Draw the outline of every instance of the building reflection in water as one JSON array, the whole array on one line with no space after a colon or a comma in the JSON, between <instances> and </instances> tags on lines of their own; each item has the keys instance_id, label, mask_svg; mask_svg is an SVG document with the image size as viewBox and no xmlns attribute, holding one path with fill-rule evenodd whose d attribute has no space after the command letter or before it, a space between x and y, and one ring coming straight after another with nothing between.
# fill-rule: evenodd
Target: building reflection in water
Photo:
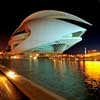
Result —
<instances>
[{"instance_id":1,"label":"building reflection in water","mask_svg":"<svg viewBox=\"0 0 100 100\"><path fill-rule=\"evenodd\" d=\"M69 100L76 100L74 99L81 100L86 100L87 97L87 100L97 100L95 99L90 99L91 95L92 94L88 92L89 89L96 90L96 91L99 90L100 82L100 61L82 61L68 60L65 58L54 58L50 59L46 58L39 58L37 59L30 59L24 60L26 59L18 60L19 59L15 60L15 59L10 61L8 64L10 65L8 66L13 66L16 70L24 76L37 83L40 84L46 88L51 90L58 94L59 95L69 98ZM89 97L88 99L88 95L89 93ZM94 93L93 91L92 93Z\"/></svg>"},{"instance_id":2,"label":"building reflection in water","mask_svg":"<svg viewBox=\"0 0 100 100\"><path fill-rule=\"evenodd\" d=\"M54 69L56 73L59 72L59 76L61 80L67 79L66 78L67 76L65 74L67 69L68 70L72 70L69 72L77 73L78 71L83 78L84 80L84 84L85 82L88 90L89 95L95 96L94 95L98 98L100 97L99 94L100 96L100 61L67 61L63 59L53 59L54 65ZM66 66L67 64L67 68L66 70Z\"/></svg>"},{"instance_id":3,"label":"building reflection in water","mask_svg":"<svg viewBox=\"0 0 100 100\"><path fill-rule=\"evenodd\" d=\"M56 73L58 73L55 75L59 75L59 80L60 78L59 82L58 81L56 85L58 85L60 83L62 86L62 87L60 86L59 88L63 91L59 91L65 94L62 95L66 96L65 95L71 100L75 100L77 97L77 100L83 100L87 97L87 93L85 85L83 81L83 78L81 76L81 71L79 70L82 70L82 73L83 71L83 69L81 69L80 65L80 62L74 61L75 60L71 61L66 59L60 58L61 59L56 58L51 60L53 61L53 68L55 72ZM75 96L76 94L76 98Z\"/></svg>"},{"instance_id":4,"label":"building reflection in water","mask_svg":"<svg viewBox=\"0 0 100 100\"><path fill-rule=\"evenodd\" d=\"M85 69L84 68L85 68L85 66L83 61L82 62L79 61L78 63L77 61L68 61L68 60L62 58L62 59L58 59L56 58L56 59L52 59L53 63L54 70L57 73L58 72L59 73L59 76L62 80L66 78L66 75L65 74L67 70L70 70L72 73L77 73L77 72L80 72L80 74L83 74L84 71ZM82 73L81 73L82 72Z\"/></svg>"},{"instance_id":5,"label":"building reflection in water","mask_svg":"<svg viewBox=\"0 0 100 100\"><path fill-rule=\"evenodd\" d=\"M35 73L39 72L38 71L38 65L39 67L38 63L38 59L30 58L29 57L29 62L28 71L29 69L28 73L29 75L28 76L32 81L33 75L32 76L33 70L33 64L36 70L37 69L36 71L35 69Z\"/></svg>"},{"instance_id":6,"label":"building reflection in water","mask_svg":"<svg viewBox=\"0 0 100 100\"><path fill-rule=\"evenodd\" d=\"M64 74L64 73L66 70L66 68L65 59L53 59L53 63L54 67L53 65L54 68L53 68L56 74L57 72L58 74L60 79L62 80L66 78Z\"/></svg>"}]
</instances>

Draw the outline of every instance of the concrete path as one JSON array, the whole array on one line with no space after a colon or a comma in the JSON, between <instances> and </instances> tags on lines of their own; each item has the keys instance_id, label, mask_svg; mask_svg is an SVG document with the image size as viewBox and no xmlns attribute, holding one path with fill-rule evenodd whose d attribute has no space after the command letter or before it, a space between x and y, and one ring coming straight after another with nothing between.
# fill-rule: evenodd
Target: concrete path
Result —
<instances>
[{"instance_id":1,"label":"concrete path","mask_svg":"<svg viewBox=\"0 0 100 100\"><path fill-rule=\"evenodd\" d=\"M29 100L29 98L28 98L24 95L23 94L23 93L18 90L15 86L16 85L14 85L5 77L6 76L2 74L4 73L0 72L0 100Z\"/></svg>"},{"instance_id":2,"label":"concrete path","mask_svg":"<svg viewBox=\"0 0 100 100\"><path fill-rule=\"evenodd\" d=\"M2 71L14 85L23 93L31 100L68 100L63 98L64 97L59 96L52 92L47 90L39 85L38 85L34 83L22 76L16 73L15 72L13 76L13 73L11 78L7 73L12 71L11 70L1 65L0 66L0 71Z\"/></svg>"}]
</instances>

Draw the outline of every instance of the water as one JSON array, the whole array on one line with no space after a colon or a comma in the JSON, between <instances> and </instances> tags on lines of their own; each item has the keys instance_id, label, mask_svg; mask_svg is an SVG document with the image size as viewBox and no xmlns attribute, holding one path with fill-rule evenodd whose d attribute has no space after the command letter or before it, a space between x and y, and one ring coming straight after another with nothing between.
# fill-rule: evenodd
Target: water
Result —
<instances>
[{"instance_id":1,"label":"water","mask_svg":"<svg viewBox=\"0 0 100 100\"><path fill-rule=\"evenodd\" d=\"M34 59L36 60L30 59L26 60L24 59L15 59L7 60L0 63L2 63L7 66L9 67L13 67L19 74L21 74L29 79L34 82L57 94L66 98L69 100L100 100L100 65L100 61L67 61L67 60L63 58L64 59L54 59L44 58L40 58L38 59Z\"/></svg>"}]
</instances>

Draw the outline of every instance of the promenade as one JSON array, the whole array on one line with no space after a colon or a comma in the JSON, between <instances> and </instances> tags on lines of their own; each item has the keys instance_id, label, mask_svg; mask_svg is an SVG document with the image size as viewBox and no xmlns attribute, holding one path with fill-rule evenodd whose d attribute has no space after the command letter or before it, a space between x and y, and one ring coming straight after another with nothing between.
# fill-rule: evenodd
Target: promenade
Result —
<instances>
[{"instance_id":1,"label":"promenade","mask_svg":"<svg viewBox=\"0 0 100 100\"><path fill-rule=\"evenodd\" d=\"M66 100L64 98L55 94L50 91L49 91L42 87L32 82L24 77L9 69L1 65L0 66L0 70L3 74L4 73L5 76L19 89L25 96L29 98L29 100Z\"/></svg>"}]
</instances>

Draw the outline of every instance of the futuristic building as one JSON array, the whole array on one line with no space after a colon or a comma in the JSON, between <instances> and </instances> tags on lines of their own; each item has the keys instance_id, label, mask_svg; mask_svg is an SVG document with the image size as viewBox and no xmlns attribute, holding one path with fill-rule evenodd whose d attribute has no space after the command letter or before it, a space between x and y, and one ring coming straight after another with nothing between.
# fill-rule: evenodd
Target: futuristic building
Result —
<instances>
[{"instance_id":1,"label":"futuristic building","mask_svg":"<svg viewBox=\"0 0 100 100\"><path fill-rule=\"evenodd\" d=\"M34 13L23 20L19 27L15 30L11 37L9 41L9 46L11 47L11 51L9 52L14 53L31 52L35 51L38 52L63 52L63 51L68 49L74 45L82 40L82 37L81 37L86 31L86 29L72 23L68 21L64 21L63 19L65 19L75 21L86 24L91 25L91 24L84 20L78 17L71 14L59 11L51 10L43 10L45 11L41 11Z\"/></svg>"}]
</instances>

